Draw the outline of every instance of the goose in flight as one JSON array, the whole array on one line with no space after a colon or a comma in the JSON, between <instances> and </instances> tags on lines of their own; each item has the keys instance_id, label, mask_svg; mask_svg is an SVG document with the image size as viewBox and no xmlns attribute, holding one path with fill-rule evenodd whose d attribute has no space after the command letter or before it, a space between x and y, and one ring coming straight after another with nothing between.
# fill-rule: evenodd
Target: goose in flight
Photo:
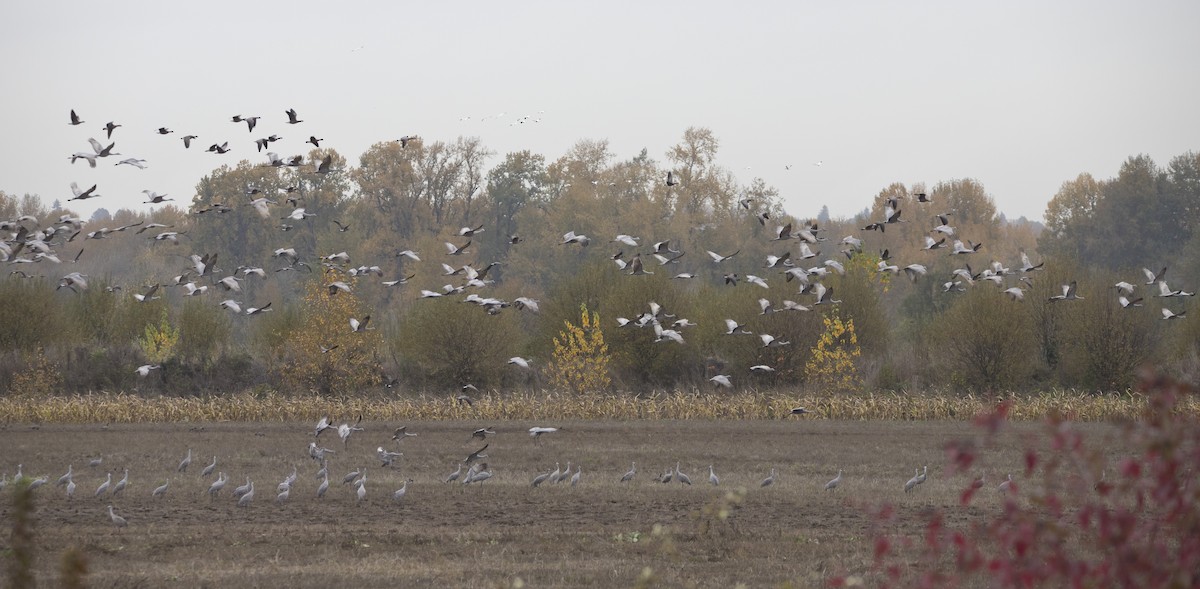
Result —
<instances>
[{"instance_id":1,"label":"goose in flight","mask_svg":"<svg viewBox=\"0 0 1200 589\"><path fill-rule=\"evenodd\" d=\"M285 113L288 118L287 124L297 124L305 121L298 119L297 113L294 108L289 108Z\"/></svg>"},{"instance_id":2,"label":"goose in flight","mask_svg":"<svg viewBox=\"0 0 1200 589\"><path fill-rule=\"evenodd\" d=\"M314 134L314 136L310 136L309 140L306 143L313 145L316 149L320 147L320 142L325 140L322 138L316 138Z\"/></svg>"},{"instance_id":3,"label":"goose in flight","mask_svg":"<svg viewBox=\"0 0 1200 589\"><path fill-rule=\"evenodd\" d=\"M578 235L573 231L569 231L563 235L563 240L559 245L566 245L576 243L586 248L590 243L590 239L585 235Z\"/></svg>"},{"instance_id":4,"label":"goose in flight","mask_svg":"<svg viewBox=\"0 0 1200 589\"><path fill-rule=\"evenodd\" d=\"M117 128L121 127L123 126L110 121L100 130L106 131L106 138L111 139L112 132Z\"/></svg>"},{"instance_id":5,"label":"goose in flight","mask_svg":"<svg viewBox=\"0 0 1200 589\"><path fill-rule=\"evenodd\" d=\"M1182 311L1177 314L1173 312L1169 309L1165 307L1161 309L1162 318L1165 320L1169 320L1182 318L1186 315L1186 311Z\"/></svg>"},{"instance_id":6,"label":"goose in flight","mask_svg":"<svg viewBox=\"0 0 1200 589\"><path fill-rule=\"evenodd\" d=\"M68 200L68 202L76 200L83 200L85 199L99 197L100 195L95 192L97 185L95 184L87 190L80 190L77 183L72 182L70 186L74 197Z\"/></svg>"},{"instance_id":7,"label":"goose in flight","mask_svg":"<svg viewBox=\"0 0 1200 589\"><path fill-rule=\"evenodd\" d=\"M822 284L818 283L814 287L817 297L817 301L813 305L830 304L838 304L843 301L832 298L833 287L826 287Z\"/></svg>"},{"instance_id":8,"label":"goose in flight","mask_svg":"<svg viewBox=\"0 0 1200 589\"><path fill-rule=\"evenodd\" d=\"M673 171L667 171L666 182L667 187L672 187L678 185L679 181L677 177Z\"/></svg>"},{"instance_id":9,"label":"goose in flight","mask_svg":"<svg viewBox=\"0 0 1200 589\"><path fill-rule=\"evenodd\" d=\"M186 149L190 148L191 141L199 137L195 135L186 135L181 138Z\"/></svg>"},{"instance_id":10,"label":"goose in flight","mask_svg":"<svg viewBox=\"0 0 1200 589\"><path fill-rule=\"evenodd\" d=\"M331 171L332 161L332 153L324 157L320 164L318 164L315 170L315 174L326 174Z\"/></svg>"},{"instance_id":11,"label":"goose in flight","mask_svg":"<svg viewBox=\"0 0 1200 589\"><path fill-rule=\"evenodd\" d=\"M738 250L731 254L727 255L721 255L714 252L710 250L706 250L706 252L715 263L720 263L729 259L737 255L741 251Z\"/></svg>"},{"instance_id":12,"label":"goose in flight","mask_svg":"<svg viewBox=\"0 0 1200 589\"><path fill-rule=\"evenodd\" d=\"M1125 296L1118 297L1118 302L1122 308L1142 307L1143 298L1139 297L1131 301Z\"/></svg>"},{"instance_id":13,"label":"goose in flight","mask_svg":"<svg viewBox=\"0 0 1200 589\"><path fill-rule=\"evenodd\" d=\"M356 318L350 318L349 322L352 332L357 333L361 333L375 329L367 326L370 320L370 315L365 315L361 321Z\"/></svg>"},{"instance_id":14,"label":"goose in flight","mask_svg":"<svg viewBox=\"0 0 1200 589\"><path fill-rule=\"evenodd\" d=\"M77 114L75 110L72 109L70 112L70 120L69 125L74 126L84 123L85 121L80 118Z\"/></svg>"},{"instance_id":15,"label":"goose in flight","mask_svg":"<svg viewBox=\"0 0 1200 589\"><path fill-rule=\"evenodd\" d=\"M1147 279L1146 285L1153 285L1163 280L1168 267L1164 267L1156 274L1149 269L1144 267L1142 270Z\"/></svg>"},{"instance_id":16,"label":"goose in flight","mask_svg":"<svg viewBox=\"0 0 1200 589\"><path fill-rule=\"evenodd\" d=\"M763 348L770 348L779 347L787 345L790 345L791 341L782 341L775 338L776 337L763 333L758 335L763 343Z\"/></svg>"},{"instance_id":17,"label":"goose in flight","mask_svg":"<svg viewBox=\"0 0 1200 589\"><path fill-rule=\"evenodd\" d=\"M1194 296L1195 292L1189 292L1181 290L1172 290L1165 281L1160 280L1157 282L1159 289L1159 293L1156 297L1187 297Z\"/></svg>"},{"instance_id":18,"label":"goose in flight","mask_svg":"<svg viewBox=\"0 0 1200 589\"><path fill-rule=\"evenodd\" d=\"M158 284L154 284L143 294L133 294L134 298L139 302L147 302L161 298L153 295L157 292L160 285Z\"/></svg>"},{"instance_id":19,"label":"goose in flight","mask_svg":"<svg viewBox=\"0 0 1200 589\"><path fill-rule=\"evenodd\" d=\"M1077 295L1076 288L1077 290L1077 281L1073 281L1068 285L1062 285L1062 290L1063 294L1050 297L1048 300L1052 302L1062 300L1084 300L1084 298Z\"/></svg>"},{"instance_id":20,"label":"goose in flight","mask_svg":"<svg viewBox=\"0 0 1200 589\"><path fill-rule=\"evenodd\" d=\"M966 245L960 240L955 240L953 243L953 248L952 255L972 254L978 252L982 246L982 243L978 244L967 241L971 245Z\"/></svg>"}]
</instances>

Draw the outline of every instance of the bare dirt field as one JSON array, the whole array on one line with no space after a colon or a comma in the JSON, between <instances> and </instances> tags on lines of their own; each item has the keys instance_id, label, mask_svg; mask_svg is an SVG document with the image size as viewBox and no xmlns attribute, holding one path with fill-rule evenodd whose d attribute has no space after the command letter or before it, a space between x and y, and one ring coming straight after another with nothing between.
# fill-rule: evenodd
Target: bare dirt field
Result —
<instances>
[{"instance_id":1,"label":"bare dirt field","mask_svg":"<svg viewBox=\"0 0 1200 589\"><path fill-rule=\"evenodd\" d=\"M0 431L0 473L50 476L49 484L36 491L37 576L43 586L54 586L61 552L78 546L87 557L90 587L501 587L768 586L817 586L833 574L870 573L870 508L888 502L896 505L901 528L919 534L919 515L934 506L948 509L950 525L962 525L1000 506L995 493L987 493L969 508L958 507L959 493L973 475L943 476L946 441L975 435L970 425L958 422L847 422L799 420L772 421L438 422L410 422L399 465L381 468L375 448L398 449L390 434L399 423L365 423L344 448L334 432L321 435L320 444L336 451L329 462L331 489L323 499L316 498L318 464L307 456L312 424L211 423L95 426L9 425ZM980 462L992 487L1010 471L1020 477L1023 448L1045 437L1045 425L1014 422ZM460 461L483 444L470 433L483 426L495 426L483 461L495 475L483 484L442 483ZM534 476L568 463L583 466L579 484L529 486ZM214 455L230 483L214 502L204 493L213 479L199 476ZM117 496L92 496L110 471L117 482L128 468L130 487ZM357 505L353 485L340 484L345 472L366 467L366 500ZM229 492L249 478L255 482L255 500L240 508ZM300 475L286 503L275 503L276 487L296 467ZM907 495L901 489L916 467L929 465L929 480ZM659 483L655 479L678 462L693 484ZM53 484L71 464L78 487L73 499ZM11 527L10 488L0 492L1 526ZM535 442L525 432L532 425L565 426ZM1110 436L1114 425L1080 425L1089 436ZM414 479L401 503L392 502L391 494L406 478ZM105 510L110 503L129 525L115 529ZM189 447L195 456L186 474L175 471ZM4 567L10 566L7 530L0 535ZM617 482L636 460L638 473L630 484ZM842 486L831 492L822 488L842 469ZM759 487L773 467L779 472L775 485ZM710 463L720 478L719 488L707 484ZM153 498L150 491L168 480L166 497ZM94 457L104 458L100 467L87 466Z\"/></svg>"}]
</instances>

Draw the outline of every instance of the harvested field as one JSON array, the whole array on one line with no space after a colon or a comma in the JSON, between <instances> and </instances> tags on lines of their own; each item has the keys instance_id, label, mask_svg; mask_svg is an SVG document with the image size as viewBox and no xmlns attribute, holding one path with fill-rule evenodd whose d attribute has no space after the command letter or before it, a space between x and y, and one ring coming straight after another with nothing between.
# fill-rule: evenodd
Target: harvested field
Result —
<instances>
[{"instance_id":1,"label":"harvested field","mask_svg":"<svg viewBox=\"0 0 1200 589\"><path fill-rule=\"evenodd\" d=\"M961 525L1000 505L995 492L986 493L969 508L958 508L959 493L972 476L942 477L946 441L974 435L970 424L945 421L586 421L561 423L449 421L410 422L399 468L381 468L374 449L397 449L390 432L400 423L364 422L344 449L334 433L322 434L321 444L336 451L330 462L331 489L324 499L315 498L317 465L305 452L313 431L310 423L121 424L117 425L8 425L0 431L0 472L51 477L36 494L37 577L45 587L54 585L61 552L79 546L87 558L91 587L233 586L250 587L412 586L531 587L735 586L817 586L831 574L870 573L869 508L889 501L897 506L901 528L919 534L917 515L934 506L949 510L949 525ZM978 464L992 487L1010 471L1020 478L1023 449L1046 433L1043 424L1013 423ZM483 426L495 426L484 460L496 476L482 484L442 483L458 462L482 445L470 432ZM529 486L534 475L568 463L583 466L580 484ZM230 484L214 502L204 495L210 481L198 473L215 455ZM352 485L341 485L342 475L358 467L367 467L367 501L357 506ZM116 482L128 467L130 487L117 497L92 497L109 471ZM288 503L275 504L275 487L296 466L300 475ZM249 476L256 484L255 500L239 508L229 492ZM654 480L677 462L694 484L660 484ZM72 500L52 484L72 464L78 489ZM901 489L915 467L930 466L929 480L907 495ZM524 432L532 425L565 426L535 442ZM130 522L127 528L116 530L105 512L109 503ZM1111 436L1115 425L1081 424L1088 436ZM2 491L3 527L11 526L10 488ZM407 477L414 480L401 504L390 495ZM195 457L186 474L174 469L190 447ZM639 473L629 485L617 482L635 460ZM822 486L843 469L843 485L831 492ZM151 498L151 489L170 480L165 499ZM779 478L771 488L758 485L774 466ZM710 463L722 481L718 489L706 484ZM104 457L100 467L86 466L96 456ZM1 534L7 560L9 533Z\"/></svg>"}]
</instances>

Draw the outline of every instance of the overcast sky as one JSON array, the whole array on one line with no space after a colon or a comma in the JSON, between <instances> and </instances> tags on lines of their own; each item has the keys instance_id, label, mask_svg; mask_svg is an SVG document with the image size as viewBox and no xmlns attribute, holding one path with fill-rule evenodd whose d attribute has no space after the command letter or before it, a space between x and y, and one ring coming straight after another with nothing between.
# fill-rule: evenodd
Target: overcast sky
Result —
<instances>
[{"instance_id":1,"label":"overcast sky","mask_svg":"<svg viewBox=\"0 0 1200 589\"><path fill-rule=\"evenodd\" d=\"M1060 184L1085 171L1107 179L1129 155L1147 153L1163 166L1173 156L1200 148L1200 3L1195 0L1128 1L884 2L470 2L43 2L24 0L0 8L1 97L0 191L67 200L72 180L85 187L97 182L103 197L78 203L77 210L139 206L144 188L189 201L199 178L224 162L262 161L251 140L274 132L285 138L272 148L282 154L305 153L308 134L324 138L353 163L370 144L414 133L429 141L476 135L498 155L526 148L554 160L579 139L607 139L617 158L634 157L644 146L660 163L688 126L709 127L722 142L718 160L746 185L757 175L781 191L789 214L811 216L827 204L835 216L853 215L886 185L972 177L982 182L1005 214L1039 219ZM110 120L122 125L112 136L123 156L102 160L96 171L67 161ZM264 116L254 134L228 120L235 114ZM149 160L146 171L113 164L127 155ZM203 152L208 144L226 141L235 149L225 157ZM285 109L296 108L305 124L286 126ZM180 136L200 135L191 150L184 150ZM67 126L72 107L87 123ZM153 134L160 125L176 131L167 137ZM523 115L541 122L510 126Z\"/></svg>"}]
</instances>

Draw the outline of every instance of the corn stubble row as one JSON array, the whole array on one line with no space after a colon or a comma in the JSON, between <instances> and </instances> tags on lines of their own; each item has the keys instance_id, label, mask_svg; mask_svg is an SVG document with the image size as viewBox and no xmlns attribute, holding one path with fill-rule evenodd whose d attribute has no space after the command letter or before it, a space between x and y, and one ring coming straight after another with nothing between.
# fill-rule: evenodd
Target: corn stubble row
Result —
<instances>
[{"instance_id":1,"label":"corn stubble row","mask_svg":"<svg viewBox=\"0 0 1200 589\"><path fill-rule=\"evenodd\" d=\"M109 423L230 421L281 422L315 420L322 415L362 415L365 420L506 420L693 419L777 419L787 416L793 407L804 406L812 412L803 419L869 420L967 420L1007 398L1011 403L1010 419L1035 420L1057 415L1080 421L1119 421L1141 414L1147 398L1142 393L1091 395L1074 391L1056 391L1008 397L927 393L799 394L748 392L731 394L674 392L639 396L618 394L582 395L552 392L515 392L478 396L471 405L456 401L452 396L416 395L397 398L296 396L246 393L199 397L143 397L126 394L97 394L66 396L0 398L0 423ZM1200 401L1188 399L1181 411L1193 416L1200 416Z\"/></svg>"}]
</instances>

